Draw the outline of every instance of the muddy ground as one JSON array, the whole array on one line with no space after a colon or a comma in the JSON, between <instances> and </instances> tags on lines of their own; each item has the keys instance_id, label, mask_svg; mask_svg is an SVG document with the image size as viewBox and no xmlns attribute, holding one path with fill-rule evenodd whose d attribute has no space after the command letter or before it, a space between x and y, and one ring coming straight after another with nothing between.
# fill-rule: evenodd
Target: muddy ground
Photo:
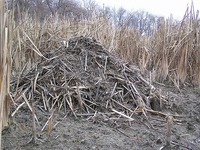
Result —
<instances>
[{"instance_id":1,"label":"muddy ground","mask_svg":"<svg viewBox=\"0 0 200 150\"><path fill-rule=\"evenodd\" d=\"M91 117L89 116L76 118L69 114L55 113L55 116L53 120L53 125L58 124L53 129L49 136L48 135L46 130L41 132L41 129L49 117L48 113L37 110L37 116L41 123L40 127L37 127L37 136L38 140L34 143L30 142L32 138L32 120L31 114L27 108L19 110L12 120L9 128L3 131L3 150L43 150L47 149L62 150L87 150L91 149L98 150L131 150L129 149L138 150L158 150L166 144L166 119L161 116L158 116L147 113L147 118L143 115L133 115L134 120L128 126L126 122L119 125L119 126L113 122ZM181 93L175 92L175 89L171 88L160 87L165 91L172 95L176 95L180 99L175 104L172 100L172 105L168 112L174 111L183 116L178 118L181 122L174 122L172 129L172 134L171 141L172 149L189 150L196 150L200 149L200 93L198 89L192 88L187 88L182 90ZM100 118L103 115L99 115Z\"/></svg>"}]
</instances>

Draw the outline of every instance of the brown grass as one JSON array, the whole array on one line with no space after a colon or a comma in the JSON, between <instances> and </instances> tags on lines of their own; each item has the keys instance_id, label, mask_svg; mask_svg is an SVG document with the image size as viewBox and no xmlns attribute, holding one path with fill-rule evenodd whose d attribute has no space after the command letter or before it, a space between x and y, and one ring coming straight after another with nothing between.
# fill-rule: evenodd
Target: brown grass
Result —
<instances>
[{"instance_id":1,"label":"brown grass","mask_svg":"<svg viewBox=\"0 0 200 150\"><path fill-rule=\"evenodd\" d=\"M93 13L92 17L87 19L77 20L62 17L62 19L56 15L47 17L41 23L34 13L31 17L28 13L21 13L21 16L17 23L13 22L13 17L12 12L5 12L4 7L4 1L0 1L1 10L0 11L0 31L1 29L0 36L0 92L0 132L6 126L8 125L9 105L9 91L11 67L12 65L12 75L15 76L25 70L29 70L47 52L52 49L58 48L68 41L70 37L79 36L88 36L93 37L102 43L103 46L110 51L115 53L125 60L129 63L138 65L142 72L145 73L150 72L152 81L163 82L168 81L174 84L178 89L182 83L186 83L200 85L200 43L199 34L200 29L199 14L194 12L194 6L192 5L186 11L185 15L180 23L175 22L172 18L162 20L159 28L155 31L153 35L148 37L140 35L136 29L125 24L121 27L117 27L113 26L109 19L101 13Z\"/></svg>"},{"instance_id":2,"label":"brown grass","mask_svg":"<svg viewBox=\"0 0 200 150\"><path fill-rule=\"evenodd\" d=\"M168 79L173 81L178 87L180 83L190 82L191 80L195 84L200 84L199 79L199 41L199 28L198 13L194 14L193 7L191 7L191 11L187 10L183 19L180 24L173 24L173 20L169 19L163 22L159 29L156 33L151 39L153 44L152 47L153 55L152 60L153 66L157 72L157 78L164 79L168 78Z\"/></svg>"},{"instance_id":3,"label":"brown grass","mask_svg":"<svg viewBox=\"0 0 200 150\"><path fill-rule=\"evenodd\" d=\"M90 36L95 38L103 44L105 48L118 54L123 59L129 63L138 65L142 72L150 71L154 72L155 80L160 82L169 81L178 87L179 87L181 83L190 82L200 85L199 56L199 27L198 14L194 12L193 7L187 9L182 21L178 23L172 18L162 20L160 26L157 31L155 31L153 35L148 37L140 35L136 29L128 27L126 24L121 27L114 27L104 15L94 13L92 17L88 19L77 21L70 19L60 18L57 16L51 16L45 19L42 23L37 21L37 19L28 15L28 13L22 14L23 18L19 22L14 34L15 40L15 46L13 50L13 68L19 71L26 65L29 70L43 53L55 48L57 48L63 44L63 42L67 43L68 39L75 36Z\"/></svg>"},{"instance_id":4,"label":"brown grass","mask_svg":"<svg viewBox=\"0 0 200 150\"><path fill-rule=\"evenodd\" d=\"M11 12L5 11L4 4L4 0L1 0L0 3L0 48L0 115L0 132L6 127L8 126L8 122L10 111L10 93L9 95L10 89L10 83L11 65L11 57L12 41L13 17L13 13L14 12L10 11ZM0 142L1 140L1 133L0 135ZM0 143L0 150L1 148L1 141Z\"/></svg>"}]
</instances>

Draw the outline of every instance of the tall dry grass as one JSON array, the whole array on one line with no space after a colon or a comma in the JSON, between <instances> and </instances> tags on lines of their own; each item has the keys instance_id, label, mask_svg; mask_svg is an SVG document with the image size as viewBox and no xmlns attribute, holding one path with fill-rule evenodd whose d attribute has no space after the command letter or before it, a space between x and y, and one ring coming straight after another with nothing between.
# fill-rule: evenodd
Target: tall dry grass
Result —
<instances>
[{"instance_id":1,"label":"tall dry grass","mask_svg":"<svg viewBox=\"0 0 200 150\"><path fill-rule=\"evenodd\" d=\"M159 27L152 36L148 36L142 35L133 27L128 26L126 23L122 26L118 27L114 26L108 17L102 13L97 13L94 11L91 17L86 19L77 20L70 18L61 17L56 14L53 16L48 16L42 21L38 18L36 14L32 14L21 12L21 16L18 20L17 23L13 22L13 11L5 11L4 1L0 0L0 43L0 99L0 132L6 126L8 125L9 105L10 78L11 68L12 66L12 76L16 78L19 75L25 70L30 70L41 57L50 50L53 49L58 48L68 41L71 37L78 36L87 36L96 38L108 50L116 54L128 63L138 65L142 73L146 73L150 72L152 81L163 82L167 81L179 88L181 83L186 83L200 85L200 41L199 37L200 33L200 24L198 12L194 12L194 5L187 9L182 21L178 24L173 18L163 19L161 22Z\"/></svg>"},{"instance_id":2,"label":"tall dry grass","mask_svg":"<svg viewBox=\"0 0 200 150\"><path fill-rule=\"evenodd\" d=\"M198 12L194 12L194 5L187 9L185 15L180 23L175 22L174 18L163 19L159 27L152 36L148 36L142 35L133 27L128 26L126 23L122 26L118 27L114 26L107 16L102 13L97 13L94 11L91 17L86 19L77 20L70 18L61 17L56 14L53 16L48 16L42 21L38 18L36 14L32 14L21 12L21 16L16 23L14 22L13 11L6 11L4 5L4 0L0 0L0 72L0 132L4 127L8 126L8 120L10 105L9 95L10 87L10 73L15 78L25 70L30 70L41 57L50 50L53 49L58 48L68 41L71 37L78 36L87 36L96 38L108 50L116 54L128 63L138 65L142 73L146 73L150 72L152 80L159 82L169 81L179 88L181 83L186 83L200 85L200 41L199 37L200 33L200 24Z\"/></svg>"},{"instance_id":3,"label":"tall dry grass","mask_svg":"<svg viewBox=\"0 0 200 150\"><path fill-rule=\"evenodd\" d=\"M45 52L62 46L63 41L66 41L70 38L76 36L88 36L93 37L100 41L105 48L112 52L114 52L129 63L132 64L137 64L143 73L151 72L152 80L159 82L166 82L174 84L179 89L180 84L184 83L200 85L199 52L199 31L200 25L198 12L194 12L194 5L187 9L182 21L178 22L171 18L161 20L159 28L155 31L153 35L149 36L142 35L133 27L128 26L125 22L123 26L119 27L114 26L104 13L97 13L94 11L92 16L87 19L76 20L72 18L67 18L61 17L56 14L53 16L46 17L43 21L39 21L36 14L31 16L27 13L22 13L17 25L13 34L14 39L14 45L12 53L13 62L13 68L17 73L24 68L28 70L32 67Z\"/></svg>"},{"instance_id":4,"label":"tall dry grass","mask_svg":"<svg viewBox=\"0 0 200 150\"><path fill-rule=\"evenodd\" d=\"M10 84L11 64L11 55L12 43L12 39L13 21L13 11L9 11L5 10L5 8L4 4L5 4L4 0L1 0L0 3L0 132L6 127L8 126L10 110ZM0 150L1 148L1 133L0 135Z\"/></svg>"},{"instance_id":5,"label":"tall dry grass","mask_svg":"<svg viewBox=\"0 0 200 150\"><path fill-rule=\"evenodd\" d=\"M190 9L187 9L183 18L181 22L177 24L172 18L166 19L168 20L163 20L161 25L157 32L150 38L151 45L147 45L151 51L151 64L156 72L156 77L158 81L168 80L172 82L177 88L181 84L186 83L200 85L200 70L199 66L200 60L200 53L199 49L200 47L199 43L200 41L199 37L200 33L200 25L199 16L198 12L194 13L194 6L192 5Z\"/></svg>"}]
</instances>

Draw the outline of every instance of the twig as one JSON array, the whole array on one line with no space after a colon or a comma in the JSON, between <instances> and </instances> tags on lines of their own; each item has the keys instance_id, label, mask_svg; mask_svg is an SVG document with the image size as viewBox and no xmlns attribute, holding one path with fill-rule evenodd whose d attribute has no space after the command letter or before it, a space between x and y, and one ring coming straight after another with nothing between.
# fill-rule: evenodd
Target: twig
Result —
<instances>
[{"instance_id":1,"label":"twig","mask_svg":"<svg viewBox=\"0 0 200 150\"><path fill-rule=\"evenodd\" d=\"M32 125L32 129L33 139L33 143L36 143L37 138L36 133L36 129L35 116L35 110L32 106L32 122L33 120Z\"/></svg>"},{"instance_id":2,"label":"twig","mask_svg":"<svg viewBox=\"0 0 200 150\"><path fill-rule=\"evenodd\" d=\"M87 59L88 55L86 51L85 62L85 63L84 67L85 65L84 70L87 71L87 62L88 60Z\"/></svg>"},{"instance_id":3,"label":"twig","mask_svg":"<svg viewBox=\"0 0 200 150\"><path fill-rule=\"evenodd\" d=\"M24 102L20 104L11 115L13 117L17 112L25 103L26 102Z\"/></svg>"},{"instance_id":4,"label":"twig","mask_svg":"<svg viewBox=\"0 0 200 150\"><path fill-rule=\"evenodd\" d=\"M133 113L135 111L133 111L120 103L117 101L111 98L111 100L118 104L119 105Z\"/></svg>"},{"instance_id":5,"label":"twig","mask_svg":"<svg viewBox=\"0 0 200 150\"><path fill-rule=\"evenodd\" d=\"M32 113L33 113L34 110L33 109L28 101L28 100L23 92L23 97L27 105ZM38 125L39 123L39 122L35 113L34 112L35 120L36 118Z\"/></svg>"},{"instance_id":6,"label":"twig","mask_svg":"<svg viewBox=\"0 0 200 150\"><path fill-rule=\"evenodd\" d=\"M33 86L33 90L35 93L36 89L36 85L39 74L39 72L38 72L35 78Z\"/></svg>"},{"instance_id":7,"label":"twig","mask_svg":"<svg viewBox=\"0 0 200 150\"><path fill-rule=\"evenodd\" d=\"M114 92L117 85L117 82L116 82L111 93L111 97L113 97Z\"/></svg>"},{"instance_id":8,"label":"twig","mask_svg":"<svg viewBox=\"0 0 200 150\"><path fill-rule=\"evenodd\" d=\"M114 109L111 109L112 111L128 119L130 120L128 121L134 121L134 119L126 115L125 114Z\"/></svg>"},{"instance_id":9,"label":"twig","mask_svg":"<svg viewBox=\"0 0 200 150\"><path fill-rule=\"evenodd\" d=\"M81 117L82 116L93 116L97 113L85 113L83 114L76 114L76 115ZM98 114L103 115L112 115L116 113L114 112L106 113L98 112Z\"/></svg>"},{"instance_id":10,"label":"twig","mask_svg":"<svg viewBox=\"0 0 200 150\"><path fill-rule=\"evenodd\" d=\"M78 101L79 105L81 108L82 110L83 108L83 100L82 100L80 92L78 83L76 83L77 87L76 92L78 96Z\"/></svg>"},{"instance_id":11,"label":"twig","mask_svg":"<svg viewBox=\"0 0 200 150\"><path fill-rule=\"evenodd\" d=\"M168 115L167 118L167 125L166 138L166 145L168 146L172 145L170 144L171 142L171 132L173 124L173 116Z\"/></svg>"},{"instance_id":12,"label":"twig","mask_svg":"<svg viewBox=\"0 0 200 150\"><path fill-rule=\"evenodd\" d=\"M105 74L107 66L107 62L108 56L106 56L106 58L104 68L104 74Z\"/></svg>"},{"instance_id":13,"label":"twig","mask_svg":"<svg viewBox=\"0 0 200 150\"><path fill-rule=\"evenodd\" d=\"M66 97L66 102L67 100L68 105L70 108L75 117L77 118L77 117L74 111L71 97L71 94L68 90L68 100Z\"/></svg>"}]
</instances>

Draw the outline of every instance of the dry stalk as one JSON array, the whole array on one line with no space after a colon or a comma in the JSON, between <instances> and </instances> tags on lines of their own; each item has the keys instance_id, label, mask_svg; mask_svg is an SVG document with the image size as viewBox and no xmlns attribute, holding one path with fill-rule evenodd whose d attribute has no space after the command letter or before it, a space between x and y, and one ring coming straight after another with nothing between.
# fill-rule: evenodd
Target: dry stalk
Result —
<instances>
[{"instance_id":1,"label":"dry stalk","mask_svg":"<svg viewBox=\"0 0 200 150\"><path fill-rule=\"evenodd\" d=\"M50 117L49 117L48 121L48 125L47 134L50 135L51 131L52 133L53 125L53 118L55 111L56 110L53 110Z\"/></svg>"},{"instance_id":2,"label":"dry stalk","mask_svg":"<svg viewBox=\"0 0 200 150\"><path fill-rule=\"evenodd\" d=\"M35 115L35 108L32 107L32 128L33 140L32 138L33 141L31 142L36 143L37 137L36 132L36 128Z\"/></svg>"},{"instance_id":3,"label":"dry stalk","mask_svg":"<svg viewBox=\"0 0 200 150\"><path fill-rule=\"evenodd\" d=\"M78 82L77 84L76 82L77 86L76 92L78 96L78 102L81 109L83 109L83 101L81 97L80 89L80 85L79 87Z\"/></svg>"},{"instance_id":4,"label":"dry stalk","mask_svg":"<svg viewBox=\"0 0 200 150\"><path fill-rule=\"evenodd\" d=\"M200 65L199 58L199 38L198 34L199 28L198 13L195 14L193 5L190 12L189 8L188 8L181 23L177 23L173 18L166 19L161 20L161 25L154 33L152 36L141 36L137 30L133 27L131 27L126 24L120 27L114 27L109 19L95 13L90 18L76 22L72 19L60 18L57 16L48 16L42 23L38 21L38 17L29 16L27 12L23 13L23 11L21 21L19 18L19 26L16 30L13 35L17 41L14 41L18 47L14 47L14 56L15 68L21 68L31 59L31 67L39 59L33 52L33 51L42 56L51 49L57 48L61 47L62 40L68 43L69 38L74 35L78 36L85 35L95 38L111 52L115 52L116 53L127 62L137 64L144 73L147 70L155 70L156 74L156 80L169 80L167 75L171 75L170 69L171 70L175 69L178 78L181 82L185 82L189 78L195 79L195 83L199 83L199 70L198 66ZM85 70L87 70L88 62L88 57L86 54L84 63ZM104 73L106 70L107 59L103 65L105 68ZM73 27L75 23L77 27ZM173 76L173 81L176 79ZM23 60L20 63L19 60Z\"/></svg>"},{"instance_id":5,"label":"dry stalk","mask_svg":"<svg viewBox=\"0 0 200 150\"><path fill-rule=\"evenodd\" d=\"M167 127L166 134L166 146L170 146L169 147L171 146L170 142L171 144L171 134L174 120L173 116L169 115L167 115L167 120L166 129Z\"/></svg>"},{"instance_id":6,"label":"dry stalk","mask_svg":"<svg viewBox=\"0 0 200 150\"><path fill-rule=\"evenodd\" d=\"M5 2L6 1L2 0L0 2L0 132L2 132L3 129L8 126L10 111L10 99L9 95L10 89L10 83L11 65L11 54L12 44L12 40L13 20L12 15L14 10L10 11L5 10ZM0 134L0 150L1 148L1 133Z\"/></svg>"},{"instance_id":7,"label":"dry stalk","mask_svg":"<svg viewBox=\"0 0 200 150\"><path fill-rule=\"evenodd\" d=\"M125 115L125 114L114 109L112 109L112 111L120 115L121 116L122 116L128 119L128 121L134 121L134 119L129 116Z\"/></svg>"},{"instance_id":8,"label":"dry stalk","mask_svg":"<svg viewBox=\"0 0 200 150\"><path fill-rule=\"evenodd\" d=\"M47 121L44 125L41 130L41 132L44 131L44 130L47 125L47 133L49 136L52 131L53 127L53 117L55 113L55 108L51 113L51 114Z\"/></svg>"}]
</instances>

